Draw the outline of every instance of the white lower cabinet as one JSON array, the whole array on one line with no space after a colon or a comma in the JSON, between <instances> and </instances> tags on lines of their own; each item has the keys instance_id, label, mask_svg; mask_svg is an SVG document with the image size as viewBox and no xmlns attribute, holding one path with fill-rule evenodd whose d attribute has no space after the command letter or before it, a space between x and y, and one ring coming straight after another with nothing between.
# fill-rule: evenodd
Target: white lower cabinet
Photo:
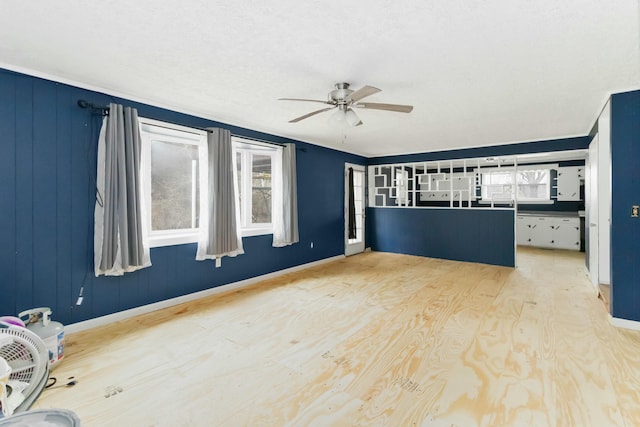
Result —
<instances>
[{"instance_id":1,"label":"white lower cabinet","mask_svg":"<svg viewBox=\"0 0 640 427\"><path fill-rule=\"evenodd\" d=\"M541 247L563 249L580 250L580 222L579 218L569 217L518 215L516 222L517 245L521 245Z\"/></svg>"},{"instance_id":2,"label":"white lower cabinet","mask_svg":"<svg viewBox=\"0 0 640 427\"><path fill-rule=\"evenodd\" d=\"M580 250L580 218L554 218L553 226L555 227L553 231L554 241L554 247L564 249Z\"/></svg>"}]
</instances>

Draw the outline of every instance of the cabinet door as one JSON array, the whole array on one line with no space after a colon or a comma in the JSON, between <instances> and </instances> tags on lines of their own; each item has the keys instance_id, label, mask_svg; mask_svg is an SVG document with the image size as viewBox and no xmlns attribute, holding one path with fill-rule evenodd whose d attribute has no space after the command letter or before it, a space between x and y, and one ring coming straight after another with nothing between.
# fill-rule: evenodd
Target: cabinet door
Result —
<instances>
[{"instance_id":1,"label":"cabinet door","mask_svg":"<svg viewBox=\"0 0 640 427\"><path fill-rule=\"evenodd\" d=\"M579 170L582 167L558 167L557 182L557 201L576 201L580 200L580 189Z\"/></svg>"},{"instance_id":2,"label":"cabinet door","mask_svg":"<svg viewBox=\"0 0 640 427\"><path fill-rule=\"evenodd\" d=\"M532 217L531 236L531 245L539 247L554 247L553 239L552 234L553 229L552 218L546 217Z\"/></svg>"},{"instance_id":3,"label":"cabinet door","mask_svg":"<svg viewBox=\"0 0 640 427\"><path fill-rule=\"evenodd\" d=\"M531 222L527 216L517 216L516 221L516 241L518 245L531 245Z\"/></svg>"},{"instance_id":4,"label":"cabinet door","mask_svg":"<svg viewBox=\"0 0 640 427\"><path fill-rule=\"evenodd\" d=\"M579 218L553 218L553 235L554 247L561 249L565 249L580 250L580 222Z\"/></svg>"}]
</instances>

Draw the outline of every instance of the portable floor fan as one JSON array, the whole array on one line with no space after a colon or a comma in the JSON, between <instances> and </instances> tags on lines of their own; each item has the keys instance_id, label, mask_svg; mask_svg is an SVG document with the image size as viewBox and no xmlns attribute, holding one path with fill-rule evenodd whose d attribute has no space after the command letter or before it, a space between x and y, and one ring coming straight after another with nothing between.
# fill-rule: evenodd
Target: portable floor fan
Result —
<instances>
[{"instance_id":1,"label":"portable floor fan","mask_svg":"<svg viewBox=\"0 0 640 427\"><path fill-rule=\"evenodd\" d=\"M312 102L327 104L331 106L314 111L293 119L288 123L295 123L321 113L336 109L335 118L339 121L343 120L352 126L358 126L364 124L355 112L354 108L372 109L396 112L408 113L413 110L413 106L407 105L380 103L364 102L359 101L382 90L371 86L365 86L355 91L351 89L349 83L337 83L334 90L330 91L326 101L320 100L296 98L280 98L278 100Z\"/></svg>"},{"instance_id":2,"label":"portable floor fan","mask_svg":"<svg viewBox=\"0 0 640 427\"><path fill-rule=\"evenodd\" d=\"M2 384L0 395L2 399L2 409L0 416L9 416L16 412L20 412L28 410L46 386L49 375L48 351L42 339L27 329L0 321L0 363L9 372L8 382Z\"/></svg>"}]
</instances>

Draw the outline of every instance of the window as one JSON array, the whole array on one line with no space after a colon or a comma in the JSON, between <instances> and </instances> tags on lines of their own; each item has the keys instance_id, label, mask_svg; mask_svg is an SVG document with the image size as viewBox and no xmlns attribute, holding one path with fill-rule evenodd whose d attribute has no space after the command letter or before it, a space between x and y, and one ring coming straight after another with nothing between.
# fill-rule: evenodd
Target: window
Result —
<instances>
[{"instance_id":1,"label":"window","mask_svg":"<svg viewBox=\"0 0 640 427\"><path fill-rule=\"evenodd\" d=\"M550 200L550 169L535 169L533 170L518 170L518 201L546 201Z\"/></svg>"},{"instance_id":2,"label":"window","mask_svg":"<svg viewBox=\"0 0 640 427\"><path fill-rule=\"evenodd\" d=\"M141 184L146 206L149 211L146 215L146 227L151 247L197 242L198 238L198 231L200 219L200 209L204 188L201 189L201 182L206 182L206 132L147 119L140 118L140 127L142 142L141 165L142 175Z\"/></svg>"},{"instance_id":3,"label":"window","mask_svg":"<svg viewBox=\"0 0 640 427\"><path fill-rule=\"evenodd\" d=\"M401 169L395 169L396 198L397 205L406 205L408 202L408 185L409 175L407 170Z\"/></svg>"},{"instance_id":4,"label":"window","mask_svg":"<svg viewBox=\"0 0 640 427\"><path fill-rule=\"evenodd\" d=\"M273 233L272 215L273 207L273 185L276 168L274 164L280 148L232 137L238 184L240 215L240 223L243 236Z\"/></svg>"},{"instance_id":5,"label":"window","mask_svg":"<svg viewBox=\"0 0 640 427\"><path fill-rule=\"evenodd\" d=\"M205 203L208 176L207 165L206 132L200 130L149 119L139 118L142 142L141 165L141 186L146 208L145 225L150 247L164 246L197 242L200 223L200 206ZM232 137L233 153L235 164L235 178L237 182L240 226L242 235L247 236L273 233L273 180L282 178L276 174L280 164L280 147Z\"/></svg>"},{"instance_id":6,"label":"window","mask_svg":"<svg viewBox=\"0 0 640 427\"><path fill-rule=\"evenodd\" d=\"M550 169L528 169L526 170L519 170L515 172L517 188L517 196L518 202L533 203L547 203L551 202L550 193ZM502 203L510 203L514 200L513 193L513 187L514 174L513 170L493 170L482 172L482 201Z\"/></svg>"},{"instance_id":7,"label":"window","mask_svg":"<svg viewBox=\"0 0 640 427\"><path fill-rule=\"evenodd\" d=\"M498 202L498 201L509 202L513 199L512 193L513 175L513 171L497 171L493 172L488 172L482 173L482 199L486 200Z\"/></svg>"}]
</instances>

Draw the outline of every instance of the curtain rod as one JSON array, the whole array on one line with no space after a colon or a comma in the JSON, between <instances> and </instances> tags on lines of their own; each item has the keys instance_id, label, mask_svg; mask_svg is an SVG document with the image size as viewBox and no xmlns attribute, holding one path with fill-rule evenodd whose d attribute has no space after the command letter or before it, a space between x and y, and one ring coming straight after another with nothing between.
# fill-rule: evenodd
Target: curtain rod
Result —
<instances>
[{"instance_id":1,"label":"curtain rod","mask_svg":"<svg viewBox=\"0 0 640 427\"><path fill-rule=\"evenodd\" d=\"M284 147L287 145L283 143L273 142L251 137L243 136L244 135L231 134L231 136L243 139L249 141L249 143L252 141L266 144L280 146L280 147ZM302 147L298 147L297 144L293 144L296 146L296 150L299 151L306 152L307 150L306 148Z\"/></svg>"},{"instance_id":2,"label":"curtain rod","mask_svg":"<svg viewBox=\"0 0 640 427\"><path fill-rule=\"evenodd\" d=\"M81 108L86 109L90 109L94 112L100 112L100 114L104 116L108 116L109 110L109 106L101 106L92 104L85 100L81 99L77 101L77 105ZM260 139L231 133L231 136L244 139L250 141L283 147L285 146L285 144L271 141L268 141ZM194 126L184 126L194 129L207 132L212 132L206 128L202 128ZM301 151L306 152L306 148L302 148L296 147L296 149Z\"/></svg>"},{"instance_id":3,"label":"curtain rod","mask_svg":"<svg viewBox=\"0 0 640 427\"><path fill-rule=\"evenodd\" d=\"M247 140L247 141L252 142L250 141L257 142L272 145L276 145L282 147L286 146L285 145L285 144L269 141L267 141L255 138L245 136L231 133L231 136Z\"/></svg>"}]
</instances>

